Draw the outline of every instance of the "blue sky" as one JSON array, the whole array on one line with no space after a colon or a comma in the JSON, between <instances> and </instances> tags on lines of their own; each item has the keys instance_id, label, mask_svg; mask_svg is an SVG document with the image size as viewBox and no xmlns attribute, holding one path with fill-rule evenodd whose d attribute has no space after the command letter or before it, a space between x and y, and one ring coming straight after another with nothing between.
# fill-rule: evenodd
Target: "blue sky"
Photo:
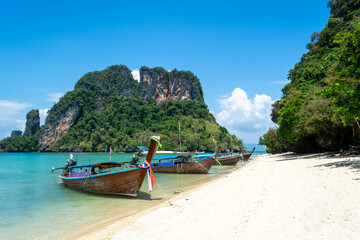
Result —
<instances>
[{"instance_id":1,"label":"blue sky","mask_svg":"<svg viewBox=\"0 0 360 240\"><path fill-rule=\"evenodd\" d=\"M247 143L256 143L259 137L272 125L269 116L271 102L281 97L281 90L286 82L288 73L306 51L305 46L310 40L310 35L315 31L321 31L326 25L329 15L326 1L193 1L15 1L4 0L0 9L0 139L9 135L12 130L23 128L27 111L34 109L42 109L43 116L47 109L51 108L61 94L73 89L78 79L89 71L101 70L111 65L120 64L127 65L131 70L138 69L142 66L154 67L161 66L168 70L190 70L200 79L203 89L206 103L218 122Z\"/></svg>"}]
</instances>

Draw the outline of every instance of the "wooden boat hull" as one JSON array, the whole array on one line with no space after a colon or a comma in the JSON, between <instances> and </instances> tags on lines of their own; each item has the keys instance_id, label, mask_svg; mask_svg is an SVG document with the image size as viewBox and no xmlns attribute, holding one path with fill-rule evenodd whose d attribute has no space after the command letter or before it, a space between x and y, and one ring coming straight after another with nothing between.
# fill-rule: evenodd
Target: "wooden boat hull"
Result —
<instances>
[{"instance_id":1,"label":"wooden boat hull","mask_svg":"<svg viewBox=\"0 0 360 240\"><path fill-rule=\"evenodd\" d=\"M222 165L236 165L239 161L241 158L241 156L239 155L233 155L231 156L219 157L217 158L218 160L221 164ZM215 160L214 164L218 165L220 164L216 161Z\"/></svg>"},{"instance_id":2,"label":"wooden boat hull","mask_svg":"<svg viewBox=\"0 0 360 240\"><path fill-rule=\"evenodd\" d=\"M130 169L126 171L116 172L94 175L87 177L76 178L64 177L60 176L65 186L72 188L72 189L79 190L91 193L104 194L108 194L125 196L129 197L136 198L146 173L147 169Z\"/></svg>"},{"instance_id":3,"label":"wooden boat hull","mask_svg":"<svg viewBox=\"0 0 360 240\"><path fill-rule=\"evenodd\" d=\"M210 158L208 159L185 163L181 163L169 166L153 166L152 168L153 172L158 173L166 173L187 174L207 174L213 164L215 160L215 158Z\"/></svg>"},{"instance_id":4,"label":"wooden boat hull","mask_svg":"<svg viewBox=\"0 0 360 240\"><path fill-rule=\"evenodd\" d=\"M255 146L252 151L253 152L246 153L248 154L243 154L244 161L248 161L250 157L251 157L255 150Z\"/></svg>"},{"instance_id":5,"label":"wooden boat hull","mask_svg":"<svg viewBox=\"0 0 360 240\"><path fill-rule=\"evenodd\" d=\"M248 161L250 157L252 154L245 154L243 155L244 161Z\"/></svg>"},{"instance_id":6,"label":"wooden boat hull","mask_svg":"<svg viewBox=\"0 0 360 240\"><path fill-rule=\"evenodd\" d=\"M87 172L81 172L82 176L79 178L80 174L76 175L70 172L64 173L59 176L62 181L63 181L64 185L76 190L79 190L92 193L102 194L106 194L119 195L134 198L136 198L141 186L147 172L147 169L138 167L133 168L105 173L94 174ZM151 162L155 154L159 142L155 138L151 138L149 150L148 154L145 161L148 166ZM107 163L92 164L92 168L97 167L102 164L109 164Z\"/></svg>"}]
</instances>

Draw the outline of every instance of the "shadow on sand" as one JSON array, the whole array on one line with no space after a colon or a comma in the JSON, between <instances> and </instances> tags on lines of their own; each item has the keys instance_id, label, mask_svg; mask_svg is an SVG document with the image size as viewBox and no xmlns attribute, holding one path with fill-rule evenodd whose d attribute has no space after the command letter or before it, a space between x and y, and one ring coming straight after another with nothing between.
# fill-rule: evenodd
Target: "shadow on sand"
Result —
<instances>
[{"instance_id":1,"label":"shadow on sand","mask_svg":"<svg viewBox=\"0 0 360 240\"><path fill-rule=\"evenodd\" d=\"M298 160L315 158L316 159L345 159L351 161L348 158L350 157L346 155L341 155L337 152L325 152L323 153L304 154L297 154L291 153L283 154L281 158L282 159L276 160L279 161L289 161ZM355 160L351 160L353 161L357 161Z\"/></svg>"},{"instance_id":2,"label":"shadow on sand","mask_svg":"<svg viewBox=\"0 0 360 240\"><path fill-rule=\"evenodd\" d=\"M314 158L317 159L324 159L335 160L332 162L324 164L316 165L313 167L324 167L333 168L346 167L352 170L356 171L360 171L360 159L359 155L341 155L338 153L330 152L326 152L326 153L304 154L296 154L290 153L283 155L281 159L277 160L278 162L285 161L290 161L306 159ZM355 178L352 180L360 180L360 178Z\"/></svg>"},{"instance_id":3,"label":"shadow on sand","mask_svg":"<svg viewBox=\"0 0 360 240\"><path fill-rule=\"evenodd\" d=\"M316 167L327 167L334 168L343 167L347 167L351 169L353 169L357 171L360 171L360 160L348 159L341 161L337 161L329 163L313 166ZM357 180L359 179L354 179Z\"/></svg>"},{"instance_id":4,"label":"shadow on sand","mask_svg":"<svg viewBox=\"0 0 360 240\"><path fill-rule=\"evenodd\" d=\"M306 159L312 158L316 158L320 156L322 154L301 154L290 153L282 155L281 159L275 161L281 162L284 161L290 161Z\"/></svg>"},{"instance_id":5,"label":"shadow on sand","mask_svg":"<svg viewBox=\"0 0 360 240\"><path fill-rule=\"evenodd\" d=\"M153 198L150 196L152 195L146 192L139 191L138 194L137 199L146 200L152 201L153 200L161 200L164 199L159 197L155 198L153 196Z\"/></svg>"}]
</instances>

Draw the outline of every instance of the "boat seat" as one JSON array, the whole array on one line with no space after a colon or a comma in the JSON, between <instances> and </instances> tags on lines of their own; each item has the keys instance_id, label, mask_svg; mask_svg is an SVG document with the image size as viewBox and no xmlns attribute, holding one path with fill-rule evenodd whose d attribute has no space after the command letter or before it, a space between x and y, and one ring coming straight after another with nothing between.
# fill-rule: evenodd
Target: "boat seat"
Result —
<instances>
[{"instance_id":1,"label":"boat seat","mask_svg":"<svg viewBox=\"0 0 360 240\"><path fill-rule=\"evenodd\" d=\"M71 173L70 177L85 177L89 175L88 172L79 172L75 173Z\"/></svg>"}]
</instances>

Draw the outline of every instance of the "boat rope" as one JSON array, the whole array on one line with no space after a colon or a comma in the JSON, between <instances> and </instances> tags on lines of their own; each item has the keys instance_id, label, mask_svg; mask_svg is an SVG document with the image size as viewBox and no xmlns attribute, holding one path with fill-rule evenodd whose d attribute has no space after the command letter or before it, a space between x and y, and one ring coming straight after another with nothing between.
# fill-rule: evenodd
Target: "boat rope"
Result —
<instances>
[{"instance_id":1,"label":"boat rope","mask_svg":"<svg viewBox=\"0 0 360 240\"><path fill-rule=\"evenodd\" d=\"M170 206L174 206L173 205L170 201L170 200L166 195L158 182L156 182L158 186L161 191L163 196L166 198Z\"/></svg>"},{"instance_id":2,"label":"boat rope","mask_svg":"<svg viewBox=\"0 0 360 240\"><path fill-rule=\"evenodd\" d=\"M90 174L88 174L85 180L83 186L79 189L82 190L86 187L85 186Z\"/></svg>"},{"instance_id":3,"label":"boat rope","mask_svg":"<svg viewBox=\"0 0 360 240\"><path fill-rule=\"evenodd\" d=\"M195 162L197 163L204 169L208 172L213 173L211 174L215 174L209 170L202 165L197 161Z\"/></svg>"},{"instance_id":4,"label":"boat rope","mask_svg":"<svg viewBox=\"0 0 360 240\"><path fill-rule=\"evenodd\" d=\"M183 164L176 164L176 170L178 174L180 174L183 167ZM175 164L174 161L173 164ZM179 167L180 165L180 169Z\"/></svg>"}]
</instances>

